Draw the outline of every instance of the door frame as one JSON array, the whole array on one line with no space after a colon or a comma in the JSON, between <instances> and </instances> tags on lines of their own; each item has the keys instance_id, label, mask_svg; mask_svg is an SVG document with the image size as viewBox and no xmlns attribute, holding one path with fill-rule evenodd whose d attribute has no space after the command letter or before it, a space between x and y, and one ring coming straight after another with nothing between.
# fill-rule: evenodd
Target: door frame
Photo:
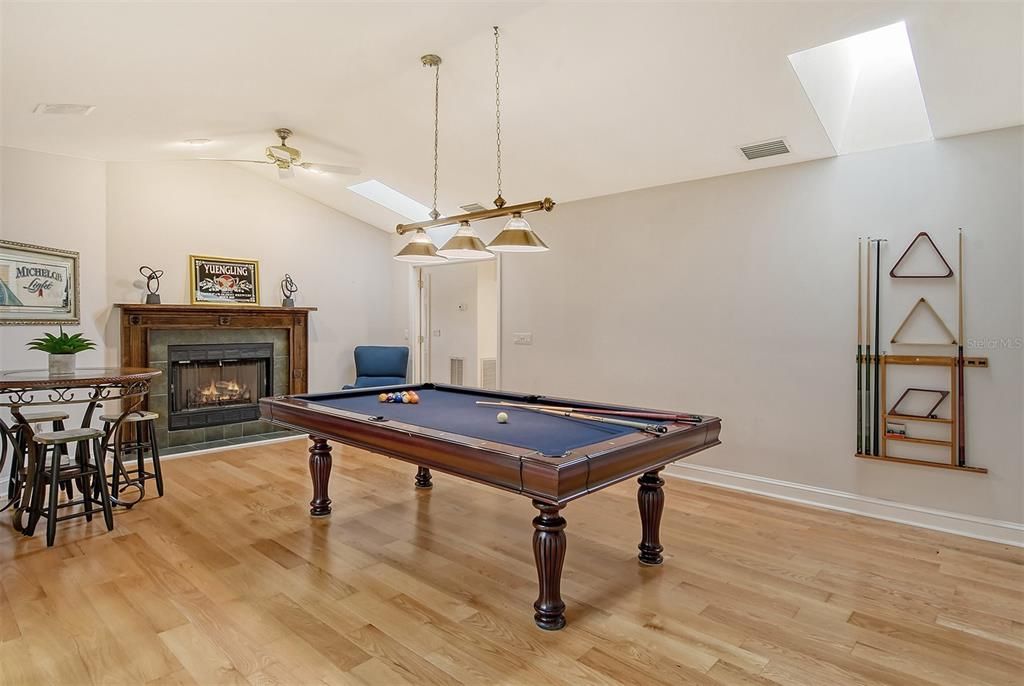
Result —
<instances>
[{"instance_id":1,"label":"door frame","mask_svg":"<svg viewBox=\"0 0 1024 686\"><path fill-rule=\"evenodd\" d=\"M430 270L443 268L447 266L479 262L475 260L461 260L444 264L411 266L410 291L411 295L409 312L411 320L409 342L412 353L412 383L423 383L430 352L430 339L429 284ZM496 385L499 390L503 388L502 384L503 348L502 321L502 256L496 253L496 310L497 340Z\"/></svg>"}]
</instances>

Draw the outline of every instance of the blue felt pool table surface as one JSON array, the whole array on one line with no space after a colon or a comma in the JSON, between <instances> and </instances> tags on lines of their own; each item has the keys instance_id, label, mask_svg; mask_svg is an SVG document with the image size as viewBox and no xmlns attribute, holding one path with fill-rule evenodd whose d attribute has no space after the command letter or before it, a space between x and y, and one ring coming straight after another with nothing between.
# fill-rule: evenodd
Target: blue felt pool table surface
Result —
<instances>
[{"instance_id":1,"label":"blue felt pool table surface","mask_svg":"<svg viewBox=\"0 0 1024 686\"><path fill-rule=\"evenodd\" d=\"M454 390L409 386L416 391L420 399L419 404L385 403L379 401L378 396L382 389L367 389L296 396L312 404L372 417L382 417L388 420L519 447L549 455L561 455L569 451L641 431L631 427L510 408L476 405L477 401L499 401L522 402L503 395L464 389ZM506 424L497 422L496 415L503 410L510 416ZM537 404L546 404L542 398Z\"/></svg>"}]
</instances>

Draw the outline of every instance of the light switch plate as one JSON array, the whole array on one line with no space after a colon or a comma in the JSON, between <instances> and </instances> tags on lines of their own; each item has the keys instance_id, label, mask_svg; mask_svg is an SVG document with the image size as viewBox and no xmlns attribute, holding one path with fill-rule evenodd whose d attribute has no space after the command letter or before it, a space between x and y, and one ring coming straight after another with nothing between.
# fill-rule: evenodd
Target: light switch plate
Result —
<instances>
[{"instance_id":1,"label":"light switch plate","mask_svg":"<svg viewBox=\"0 0 1024 686\"><path fill-rule=\"evenodd\" d=\"M523 332L521 333L513 333L512 336L513 344L518 345L532 345L532 332Z\"/></svg>"}]
</instances>

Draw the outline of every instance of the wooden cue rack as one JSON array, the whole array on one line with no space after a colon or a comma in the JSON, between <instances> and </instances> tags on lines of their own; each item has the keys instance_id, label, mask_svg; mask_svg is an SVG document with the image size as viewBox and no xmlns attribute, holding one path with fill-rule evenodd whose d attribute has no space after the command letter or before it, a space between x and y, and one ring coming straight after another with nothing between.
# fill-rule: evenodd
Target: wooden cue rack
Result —
<instances>
[{"instance_id":1,"label":"wooden cue rack","mask_svg":"<svg viewBox=\"0 0 1024 686\"><path fill-rule=\"evenodd\" d=\"M959 466L958 455L956 416L956 408L960 390L957 385L957 370L958 360L956 356L874 355L869 358L869 363L878 359L880 372L879 389L883 401L880 405L880 455L872 455L857 453L856 457L880 461L957 470L975 473L988 473L987 467ZM887 369L889 365L948 367L950 371L951 417L945 418L920 417L889 413L886 392ZM944 424L950 426L950 441L888 435L886 428L889 418L912 422L926 422ZM887 441L896 441L945 447L949 448L949 462L922 460L887 455ZM988 357L964 357L964 368L988 368Z\"/></svg>"}]
</instances>

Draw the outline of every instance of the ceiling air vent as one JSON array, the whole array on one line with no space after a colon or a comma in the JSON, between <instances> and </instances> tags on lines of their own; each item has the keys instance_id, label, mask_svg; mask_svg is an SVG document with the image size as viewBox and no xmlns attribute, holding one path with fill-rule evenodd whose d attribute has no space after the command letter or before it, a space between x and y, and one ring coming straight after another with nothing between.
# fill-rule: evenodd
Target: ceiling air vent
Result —
<instances>
[{"instance_id":1,"label":"ceiling air vent","mask_svg":"<svg viewBox=\"0 0 1024 686\"><path fill-rule=\"evenodd\" d=\"M470 203L459 207L466 212L472 212L481 211L485 209L485 207L477 203Z\"/></svg>"},{"instance_id":2,"label":"ceiling air vent","mask_svg":"<svg viewBox=\"0 0 1024 686\"><path fill-rule=\"evenodd\" d=\"M761 158L789 153L790 151L786 143L783 139L772 140L739 147L741 151L748 160L753 160Z\"/></svg>"},{"instance_id":3,"label":"ceiling air vent","mask_svg":"<svg viewBox=\"0 0 1024 686\"><path fill-rule=\"evenodd\" d=\"M73 115L85 116L91 113L96 106L80 104L54 104L40 103L32 110L36 114Z\"/></svg>"}]
</instances>

